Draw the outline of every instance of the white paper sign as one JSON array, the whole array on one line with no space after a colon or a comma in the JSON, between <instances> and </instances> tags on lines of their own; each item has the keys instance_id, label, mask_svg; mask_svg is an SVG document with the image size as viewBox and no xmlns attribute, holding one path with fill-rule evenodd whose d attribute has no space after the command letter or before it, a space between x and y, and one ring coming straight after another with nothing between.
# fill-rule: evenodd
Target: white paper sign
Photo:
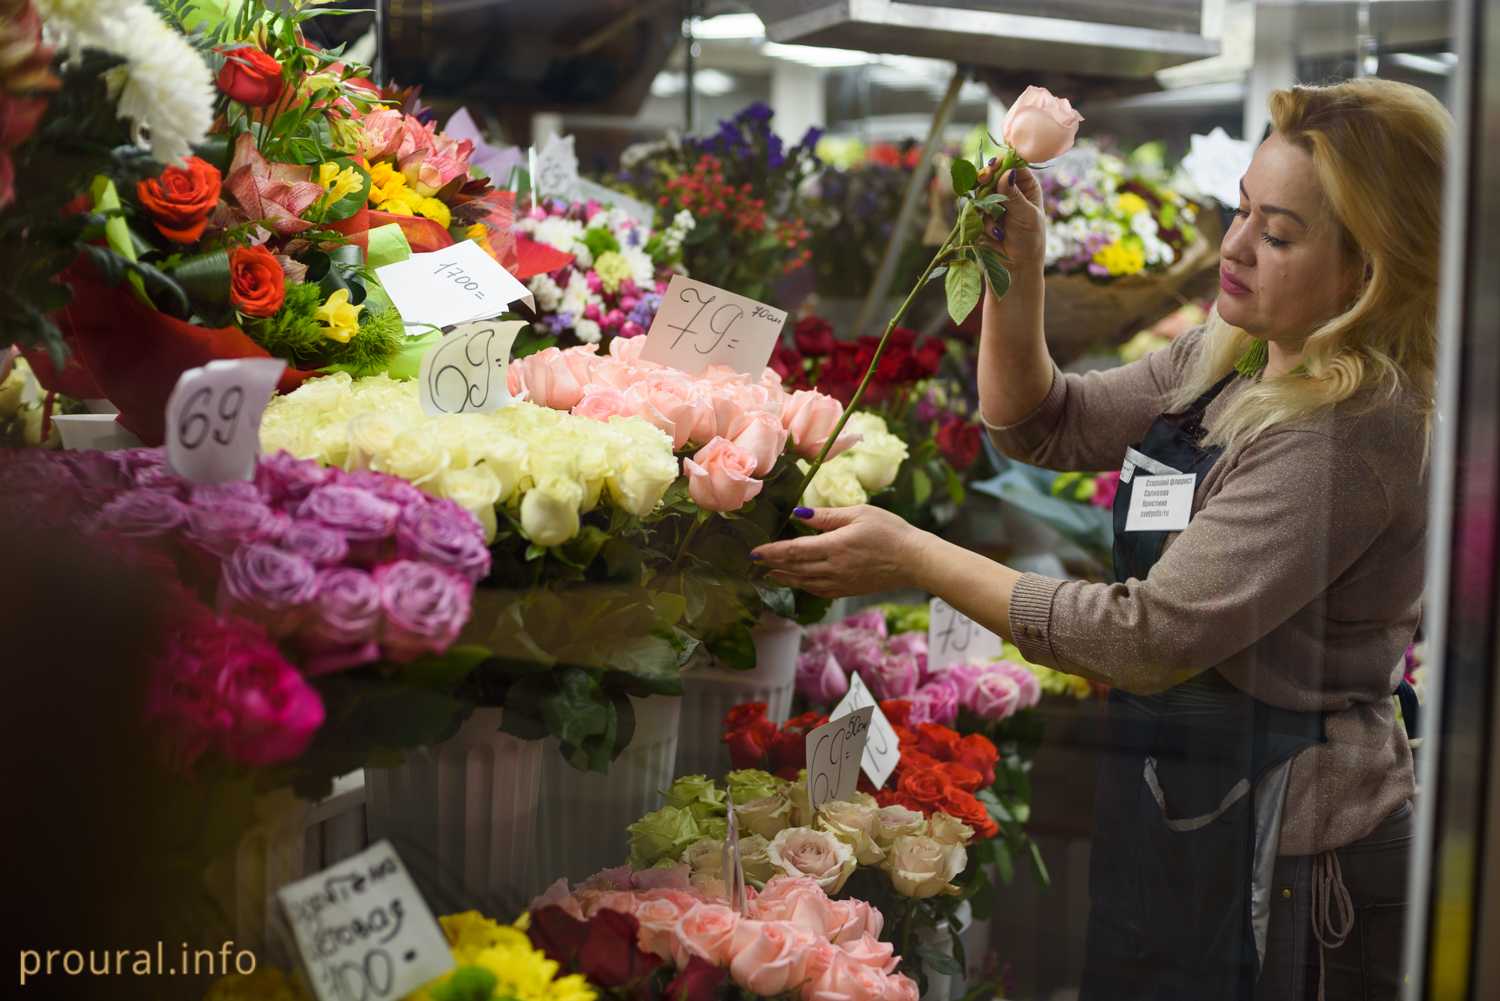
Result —
<instances>
[{"instance_id":1,"label":"white paper sign","mask_svg":"<svg viewBox=\"0 0 1500 1001\"><path fill-rule=\"evenodd\" d=\"M1252 160L1256 147L1256 143L1232 139L1222 127L1216 127L1207 135L1192 135L1190 139L1190 152L1182 158L1180 168L1198 191L1217 200L1227 207L1236 206L1240 200L1239 185Z\"/></svg>"},{"instance_id":2,"label":"white paper sign","mask_svg":"<svg viewBox=\"0 0 1500 1001\"><path fill-rule=\"evenodd\" d=\"M939 598L933 598L930 605L928 665L930 671L938 671L954 664L967 663L986 663L1000 659L1003 651L1003 640L996 634L978 624Z\"/></svg>"},{"instance_id":3,"label":"white paper sign","mask_svg":"<svg viewBox=\"0 0 1500 1001\"><path fill-rule=\"evenodd\" d=\"M849 690L830 714L831 719L839 719L857 709L870 708L873 712L870 730L861 761L862 769L877 789L882 787L898 764L900 756L899 741L894 730L857 671L851 676Z\"/></svg>"},{"instance_id":4,"label":"white paper sign","mask_svg":"<svg viewBox=\"0 0 1500 1001\"><path fill-rule=\"evenodd\" d=\"M650 228L654 223L655 211L647 204L624 194L587 179L579 178L574 185L579 200L591 200L620 209L642 226Z\"/></svg>"},{"instance_id":5,"label":"white paper sign","mask_svg":"<svg viewBox=\"0 0 1500 1001\"><path fill-rule=\"evenodd\" d=\"M173 470L185 478L202 484L252 479L259 450L259 431L262 414L287 364L279 359L216 360L183 372L167 402L165 418L167 458Z\"/></svg>"},{"instance_id":6,"label":"white paper sign","mask_svg":"<svg viewBox=\"0 0 1500 1001\"><path fill-rule=\"evenodd\" d=\"M391 844L383 840L372 847L320 873L281 888L276 892L289 920L313 990L321 1001L378 1001L403 997L454 968L455 962L444 935Z\"/></svg>"},{"instance_id":7,"label":"white paper sign","mask_svg":"<svg viewBox=\"0 0 1500 1001\"><path fill-rule=\"evenodd\" d=\"M811 806L815 813L826 802L850 799L856 790L864 750L870 731L873 708L865 707L813 729L806 735L806 756L807 780Z\"/></svg>"},{"instance_id":8,"label":"white paper sign","mask_svg":"<svg viewBox=\"0 0 1500 1001\"><path fill-rule=\"evenodd\" d=\"M727 816L726 836L722 856L722 870L726 887L728 905L739 914L744 915L746 910L746 887L743 869L742 854L738 824L732 796L726 798Z\"/></svg>"},{"instance_id":9,"label":"white paper sign","mask_svg":"<svg viewBox=\"0 0 1500 1001\"><path fill-rule=\"evenodd\" d=\"M473 241L466 240L435 252L414 254L406 260L377 268L375 273L408 327L418 326L423 329L408 332L420 334L429 326L442 327L500 316L513 302L522 301L535 308L527 288Z\"/></svg>"},{"instance_id":10,"label":"white paper sign","mask_svg":"<svg viewBox=\"0 0 1500 1001\"><path fill-rule=\"evenodd\" d=\"M532 179L537 198L560 198L570 202L578 200L579 196L578 184L579 176L574 136L552 135L536 155Z\"/></svg>"},{"instance_id":11,"label":"white paper sign","mask_svg":"<svg viewBox=\"0 0 1500 1001\"><path fill-rule=\"evenodd\" d=\"M1197 480L1196 474L1162 475L1138 474L1133 478L1125 531L1180 531L1186 528L1191 516L1191 508Z\"/></svg>"},{"instance_id":12,"label":"white paper sign","mask_svg":"<svg viewBox=\"0 0 1500 1001\"><path fill-rule=\"evenodd\" d=\"M525 323L520 321L477 321L457 327L425 353L420 364L418 380L420 401L424 412L430 416L465 413L482 413L500 409L511 402L508 386L508 370L511 346Z\"/></svg>"},{"instance_id":13,"label":"white paper sign","mask_svg":"<svg viewBox=\"0 0 1500 1001\"><path fill-rule=\"evenodd\" d=\"M679 274L673 276L649 330L641 358L698 375L711 364L723 364L758 378L765 368L787 317L785 312Z\"/></svg>"}]
</instances>

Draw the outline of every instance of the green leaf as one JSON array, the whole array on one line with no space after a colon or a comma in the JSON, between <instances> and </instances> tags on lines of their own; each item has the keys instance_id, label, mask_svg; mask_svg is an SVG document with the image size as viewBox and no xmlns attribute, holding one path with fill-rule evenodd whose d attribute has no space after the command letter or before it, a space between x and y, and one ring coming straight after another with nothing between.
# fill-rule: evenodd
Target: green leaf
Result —
<instances>
[{"instance_id":1,"label":"green leaf","mask_svg":"<svg viewBox=\"0 0 1500 1001\"><path fill-rule=\"evenodd\" d=\"M430 654L401 665L395 677L406 683L433 690L442 691L454 689L478 667L493 656L488 648L476 645L458 645L450 648L441 655Z\"/></svg>"},{"instance_id":2,"label":"green leaf","mask_svg":"<svg viewBox=\"0 0 1500 1001\"><path fill-rule=\"evenodd\" d=\"M710 654L730 668L749 671L755 668L757 661L752 632L750 626L742 623L728 633L710 641L707 645Z\"/></svg>"},{"instance_id":3,"label":"green leaf","mask_svg":"<svg viewBox=\"0 0 1500 1001\"><path fill-rule=\"evenodd\" d=\"M945 278L945 292L949 316L955 324L962 324L978 304L982 295L983 283L977 266L970 260L958 260L951 265Z\"/></svg>"},{"instance_id":4,"label":"green leaf","mask_svg":"<svg viewBox=\"0 0 1500 1001\"><path fill-rule=\"evenodd\" d=\"M1008 885L1014 880L1014 865L1008 850L1000 853L996 860L996 865L1003 882Z\"/></svg>"},{"instance_id":5,"label":"green leaf","mask_svg":"<svg viewBox=\"0 0 1500 1001\"><path fill-rule=\"evenodd\" d=\"M1003 297L1008 291L1011 282L1010 275L997 253L989 248L979 248L978 254L992 293L997 298Z\"/></svg>"},{"instance_id":6,"label":"green leaf","mask_svg":"<svg viewBox=\"0 0 1500 1001\"><path fill-rule=\"evenodd\" d=\"M1000 209L1008 200L1008 196L996 192L974 200L975 208L986 214L993 215L999 214L995 210Z\"/></svg>"},{"instance_id":7,"label":"green leaf","mask_svg":"<svg viewBox=\"0 0 1500 1001\"><path fill-rule=\"evenodd\" d=\"M913 469L912 474L912 488L914 504L918 506L924 505L930 497L932 492L932 482L926 472L920 469Z\"/></svg>"},{"instance_id":8,"label":"green leaf","mask_svg":"<svg viewBox=\"0 0 1500 1001\"><path fill-rule=\"evenodd\" d=\"M928 948L917 948L916 953L918 957L930 971L942 975L956 975L963 973L963 967L952 957L934 949Z\"/></svg>"},{"instance_id":9,"label":"green leaf","mask_svg":"<svg viewBox=\"0 0 1500 1001\"><path fill-rule=\"evenodd\" d=\"M974 164L964 158L956 158L952 161L950 172L953 188L956 193L962 195L973 189L978 181L978 172Z\"/></svg>"},{"instance_id":10,"label":"green leaf","mask_svg":"<svg viewBox=\"0 0 1500 1001\"><path fill-rule=\"evenodd\" d=\"M796 600L793 591L788 588L775 586L757 582L755 588L767 610L780 617L790 619L796 616Z\"/></svg>"},{"instance_id":11,"label":"green leaf","mask_svg":"<svg viewBox=\"0 0 1500 1001\"><path fill-rule=\"evenodd\" d=\"M558 687L542 701L543 718L549 730L565 743L581 747L591 738L604 734L610 727L613 716L608 698L602 690L595 675L582 669L565 667L553 673Z\"/></svg>"},{"instance_id":12,"label":"green leaf","mask_svg":"<svg viewBox=\"0 0 1500 1001\"><path fill-rule=\"evenodd\" d=\"M960 211L958 223L960 245L971 245L981 238L985 227L984 216L974 208L972 203L964 202Z\"/></svg>"},{"instance_id":13,"label":"green leaf","mask_svg":"<svg viewBox=\"0 0 1500 1001\"><path fill-rule=\"evenodd\" d=\"M231 280L228 253L223 249L184 259L170 274L195 302L222 305L229 301Z\"/></svg>"},{"instance_id":14,"label":"green leaf","mask_svg":"<svg viewBox=\"0 0 1500 1001\"><path fill-rule=\"evenodd\" d=\"M1050 875L1047 867L1041 855L1038 844L1033 840L1030 844L1030 852L1033 863L1039 877L1044 887L1050 887Z\"/></svg>"}]
</instances>

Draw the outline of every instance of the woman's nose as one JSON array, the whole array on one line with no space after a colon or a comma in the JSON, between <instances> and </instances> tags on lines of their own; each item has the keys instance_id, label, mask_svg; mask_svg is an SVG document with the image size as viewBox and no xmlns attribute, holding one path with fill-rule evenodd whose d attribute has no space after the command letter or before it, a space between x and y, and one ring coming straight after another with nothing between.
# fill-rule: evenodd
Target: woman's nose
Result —
<instances>
[{"instance_id":1,"label":"woman's nose","mask_svg":"<svg viewBox=\"0 0 1500 1001\"><path fill-rule=\"evenodd\" d=\"M1250 232L1251 228L1246 217L1235 215L1232 220L1221 242L1221 256L1246 266L1253 266L1255 262L1255 244Z\"/></svg>"}]
</instances>

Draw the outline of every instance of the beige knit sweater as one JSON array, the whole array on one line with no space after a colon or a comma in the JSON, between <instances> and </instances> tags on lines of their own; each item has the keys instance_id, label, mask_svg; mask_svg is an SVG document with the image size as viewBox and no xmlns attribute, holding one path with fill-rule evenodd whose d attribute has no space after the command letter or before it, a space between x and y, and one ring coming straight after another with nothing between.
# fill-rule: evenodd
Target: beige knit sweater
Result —
<instances>
[{"instance_id":1,"label":"beige knit sweater","mask_svg":"<svg viewBox=\"0 0 1500 1001\"><path fill-rule=\"evenodd\" d=\"M1280 853L1310 855L1357 841L1414 794L1411 751L1391 698L1418 621L1423 583L1426 511L1424 418L1403 398L1371 404L1359 396L1322 413L1264 433L1247 447L1227 451L1197 485L1189 527L1169 537L1163 555L1145 579L1107 585L1023 575L1012 596L1010 624L1021 652L1031 661L1087 676L1136 693L1157 692L1208 668L1266 703L1291 709L1327 711L1327 743L1299 754L1292 766ZM1135 364L1085 375L1055 373L1049 394L1034 413L1014 426L992 431L993 442L1008 456L1047 468L1101 471L1120 468L1126 447L1138 443L1182 380L1203 335L1197 331ZM1212 416L1248 384L1236 378L1208 410Z\"/></svg>"}]
</instances>

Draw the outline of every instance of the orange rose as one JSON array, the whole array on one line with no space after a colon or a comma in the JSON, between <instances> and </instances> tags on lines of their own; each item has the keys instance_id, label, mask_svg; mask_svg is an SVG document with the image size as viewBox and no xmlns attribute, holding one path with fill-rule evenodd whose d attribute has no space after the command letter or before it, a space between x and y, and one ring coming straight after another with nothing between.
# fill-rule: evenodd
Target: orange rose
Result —
<instances>
[{"instance_id":1,"label":"orange rose","mask_svg":"<svg viewBox=\"0 0 1500 1001\"><path fill-rule=\"evenodd\" d=\"M918 746L920 750L941 761L956 760L960 739L959 733L947 727L932 723L922 723L917 726Z\"/></svg>"},{"instance_id":2,"label":"orange rose","mask_svg":"<svg viewBox=\"0 0 1500 1001\"><path fill-rule=\"evenodd\" d=\"M924 814L940 808L948 794L955 791L951 785L940 773L933 771L912 770L902 774L896 790L904 799L919 805Z\"/></svg>"},{"instance_id":3,"label":"orange rose","mask_svg":"<svg viewBox=\"0 0 1500 1001\"><path fill-rule=\"evenodd\" d=\"M952 787L937 808L973 828L980 839L987 839L996 836L999 830L998 825L990 815L988 809L974 796L967 792Z\"/></svg>"},{"instance_id":4,"label":"orange rose","mask_svg":"<svg viewBox=\"0 0 1500 1001\"><path fill-rule=\"evenodd\" d=\"M137 186L138 199L151 217L158 231L169 240L182 244L192 244L201 237L209 217L219 200L222 182L218 168L197 157L189 157L183 167L168 166L159 177L140 181Z\"/></svg>"},{"instance_id":5,"label":"orange rose","mask_svg":"<svg viewBox=\"0 0 1500 1001\"><path fill-rule=\"evenodd\" d=\"M983 778L983 785L993 785L995 778L995 769L999 759L999 753L992 741L980 734L968 734L959 741L956 760L966 766L980 773Z\"/></svg>"},{"instance_id":6,"label":"orange rose","mask_svg":"<svg viewBox=\"0 0 1500 1001\"><path fill-rule=\"evenodd\" d=\"M956 762L947 762L938 766L939 772L953 785L966 792L972 793L977 791L983 786L983 777L982 773L966 765Z\"/></svg>"},{"instance_id":7,"label":"orange rose","mask_svg":"<svg viewBox=\"0 0 1500 1001\"><path fill-rule=\"evenodd\" d=\"M230 301L240 312L253 317L271 317L281 308L285 295L285 279L283 269L273 254L263 246L234 248L229 257L231 284Z\"/></svg>"}]
</instances>

